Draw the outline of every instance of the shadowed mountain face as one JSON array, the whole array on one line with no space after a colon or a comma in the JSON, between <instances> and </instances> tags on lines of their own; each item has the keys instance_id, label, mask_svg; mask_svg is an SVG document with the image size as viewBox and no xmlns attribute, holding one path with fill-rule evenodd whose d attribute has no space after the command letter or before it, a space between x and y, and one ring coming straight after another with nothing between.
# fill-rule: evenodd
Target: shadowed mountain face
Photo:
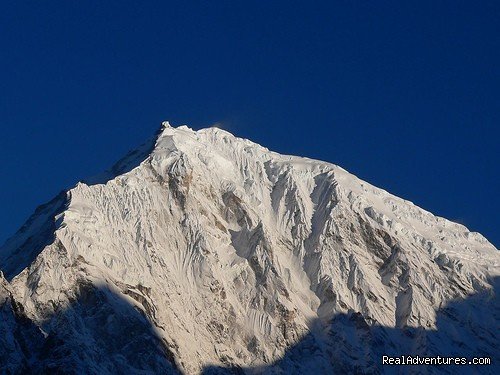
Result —
<instances>
[{"instance_id":1,"label":"shadowed mountain face","mask_svg":"<svg viewBox=\"0 0 500 375\"><path fill-rule=\"evenodd\" d=\"M78 290L73 291L75 297L65 306L57 306L50 316L45 317L42 323L34 323L25 313L22 305L13 298L4 283L1 296L2 336L0 351L0 367L3 373L19 374L36 373L52 374L56 373L73 374L99 374L144 373L173 374L179 373L174 362L174 356L143 313L118 294L105 287L96 287L89 283L83 282L78 285Z\"/></svg>"},{"instance_id":2,"label":"shadowed mountain face","mask_svg":"<svg viewBox=\"0 0 500 375\"><path fill-rule=\"evenodd\" d=\"M363 181L332 164L275 153L219 129L204 129L196 132L186 127L173 129L166 123L156 137L122 159L109 172L76 186L37 210L19 232L0 248L1 290L0 362L5 373L223 373L235 371L274 373L352 373L457 371L452 367L398 368L381 366L381 355L492 356L495 366L474 368L480 372L495 373L498 357L498 305L495 293L500 261L499 251L478 233L434 215Z\"/></svg>"},{"instance_id":3,"label":"shadowed mountain face","mask_svg":"<svg viewBox=\"0 0 500 375\"><path fill-rule=\"evenodd\" d=\"M354 373L446 373L453 374L460 373L467 374L486 373L497 374L500 369L500 352L498 331L500 318L500 304L495 296L500 285L500 278L494 280L495 290L476 294L465 300L453 301L437 312L437 330L409 327L402 329L381 326L368 321L359 313L341 314L332 317L326 325L318 321L313 322L314 330L306 335L296 344L287 349L282 358L269 365L257 367L239 367L207 366L202 374L264 373L295 374L312 374L329 373L333 374ZM404 355L418 356L466 357L467 361L475 357L489 357L493 363L488 366L436 365L420 366L382 365L383 355L397 357ZM492 330L485 330L478 324L469 318L474 315L480 315ZM390 341L397 342L398 346L390 345Z\"/></svg>"},{"instance_id":4,"label":"shadowed mountain face","mask_svg":"<svg viewBox=\"0 0 500 375\"><path fill-rule=\"evenodd\" d=\"M360 313L339 314L333 317L325 324L317 320L312 322L311 331L284 352L282 358L270 364L253 367L235 366L208 366L203 369L203 374L274 373L295 374L342 373L458 373L497 373L500 368L500 353L497 330L486 331L469 319L466 325L456 323L478 314L494 328L499 326L500 306L494 295L500 282L497 278L495 290L477 294L465 300L452 302L437 312L438 317L437 330L417 328L396 329L369 323ZM7 373L45 373L90 374L143 373L179 374L174 355L143 312L117 293L103 286L98 288L90 284L81 283L76 294L77 298L64 308L56 311L39 327L27 317L21 305L11 297L4 283L0 296L2 325L0 332L3 338L0 354L0 368ZM488 366L382 366L381 360L384 355L396 356L407 355L454 357L490 357L493 364ZM400 345L390 346L388 337Z\"/></svg>"}]
</instances>

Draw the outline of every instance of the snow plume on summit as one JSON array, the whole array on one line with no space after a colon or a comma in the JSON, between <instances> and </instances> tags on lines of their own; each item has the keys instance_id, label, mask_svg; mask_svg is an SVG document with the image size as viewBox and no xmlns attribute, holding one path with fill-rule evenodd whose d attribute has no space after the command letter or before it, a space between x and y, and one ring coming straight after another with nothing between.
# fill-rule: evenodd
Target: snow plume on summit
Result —
<instances>
[{"instance_id":1,"label":"snow plume on summit","mask_svg":"<svg viewBox=\"0 0 500 375\"><path fill-rule=\"evenodd\" d=\"M5 372L134 373L319 373L386 372L410 369L381 366L382 355L459 356L490 356L494 364L475 369L495 374L500 357L498 335L499 308L495 289L500 271L500 252L482 236L362 181L338 166L305 158L281 155L215 127L194 131L185 126L174 128L165 122L155 136L98 177L79 183L36 211L23 227L0 248L1 289L0 366ZM428 367L426 372L457 372L456 367Z\"/></svg>"}]
</instances>

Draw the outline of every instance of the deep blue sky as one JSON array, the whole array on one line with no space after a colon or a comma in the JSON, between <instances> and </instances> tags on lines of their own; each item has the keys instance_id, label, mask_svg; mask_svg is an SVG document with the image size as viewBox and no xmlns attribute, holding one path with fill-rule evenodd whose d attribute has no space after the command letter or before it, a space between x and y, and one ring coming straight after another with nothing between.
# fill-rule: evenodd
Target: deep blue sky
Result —
<instances>
[{"instance_id":1,"label":"deep blue sky","mask_svg":"<svg viewBox=\"0 0 500 375\"><path fill-rule=\"evenodd\" d=\"M334 162L372 183L437 214L463 223L500 245L499 155L500 91L500 1L335 1L294 3L290 1L228 2L106 1L88 0L84 1L11 1L0 4L0 177L0 242L12 235L36 207L79 180L102 171L129 150L151 136L164 119L198 128L218 122L229 131L282 153L295 154Z\"/></svg>"}]
</instances>

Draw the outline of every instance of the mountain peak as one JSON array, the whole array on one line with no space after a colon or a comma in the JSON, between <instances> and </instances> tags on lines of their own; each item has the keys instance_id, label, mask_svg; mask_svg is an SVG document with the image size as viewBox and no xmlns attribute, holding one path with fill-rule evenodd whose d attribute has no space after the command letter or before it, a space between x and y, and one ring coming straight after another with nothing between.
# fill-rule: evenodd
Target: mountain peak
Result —
<instances>
[{"instance_id":1,"label":"mountain peak","mask_svg":"<svg viewBox=\"0 0 500 375\"><path fill-rule=\"evenodd\" d=\"M443 219L360 179L333 164L300 157L277 154L257 144L214 127L195 131L183 125L175 128L164 122L161 131L97 178L83 182L36 211L19 232L0 249L0 269L6 274L12 306L20 305L31 329L41 329L50 337L71 337L64 350L74 351L90 338L108 346L85 352L86 358L57 359L60 366L78 365L85 372L104 357L114 370L151 369L134 354L115 353L102 327L125 324L123 315L155 343L155 368L198 373L208 364L245 367L275 363L282 371L311 365L311 354L320 371L332 371L340 365L346 372L359 370L361 363L375 370L378 352L395 353L395 348L405 347L405 354L442 355L438 348L462 347L461 356L489 353L498 354L493 333L488 333L489 320L475 310L480 302L469 303L466 311L444 307L473 295L486 296L493 294L493 283L500 273L499 251L478 233L472 233L462 225ZM380 348L363 358L365 341L376 340ZM463 336L451 337L439 327L453 324ZM139 309L153 331L135 314ZM301 354L285 356L294 347ZM48 355L46 366L56 360Z\"/></svg>"}]
</instances>

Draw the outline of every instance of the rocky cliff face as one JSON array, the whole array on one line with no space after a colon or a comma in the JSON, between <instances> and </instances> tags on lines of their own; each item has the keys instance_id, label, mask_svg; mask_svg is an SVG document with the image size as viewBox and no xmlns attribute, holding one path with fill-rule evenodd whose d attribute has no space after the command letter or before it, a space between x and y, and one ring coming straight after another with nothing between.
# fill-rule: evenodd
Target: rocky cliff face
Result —
<instances>
[{"instance_id":1,"label":"rocky cliff face","mask_svg":"<svg viewBox=\"0 0 500 375\"><path fill-rule=\"evenodd\" d=\"M310 159L280 155L216 128L194 131L186 127L173 128L165 124L158 134L101 176L78 185L38 209L18 233L0 249L2 323L0 338L0 365L12 372L117 373L215 373L235 371L280 373L339 372L381 372L402 370L380 366L381 354L488 356L500 359L497 334L499 311L493 285L500 272L500 253L485 238L356 178L338 166ZM439 367L427 371L454 371L450 368ZM497 367L480 368L493 373Z\"/></svg>"}]
</instances>

